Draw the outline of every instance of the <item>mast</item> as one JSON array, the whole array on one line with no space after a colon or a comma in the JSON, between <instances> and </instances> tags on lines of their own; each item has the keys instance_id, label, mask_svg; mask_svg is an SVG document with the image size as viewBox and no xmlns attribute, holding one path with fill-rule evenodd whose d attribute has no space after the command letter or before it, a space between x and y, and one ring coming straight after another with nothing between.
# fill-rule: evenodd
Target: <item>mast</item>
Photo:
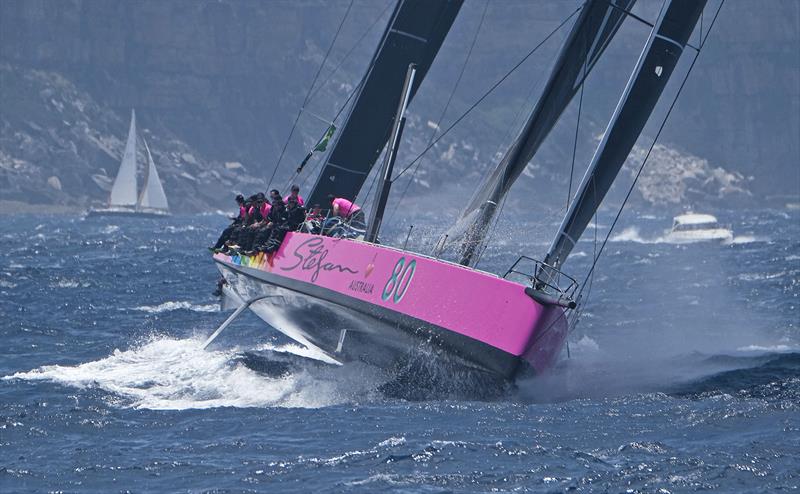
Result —
<instances>
[{"instance_id":1,"label":"mast","mask_svg":"<svg viewBox=\"0 0 800 494\"><path fill-rule=\"evenodd\" d=\"M355 101L349 112L346 121L307 201L309 205L326 203L329 194L354 200L379 156L388 139L400 98L404 74L409 64L414 63L417 67L417 73L410 92L410 99L416 93L441 46L464 0L398 0L397 4L364 78L359 86Z\"/></svg>"},{"instance_id":2,"label":"mast","mask_svg":"<svg viewBox=\"0 0 800 494\"><path fill-rule=\"evenodd\" d=\"M136 126L135 111L132 109L129 131L124 151L119 170L112 187L109 202L109 206L135 206L137 202L137 186L136 175L137 171L136 156Z\"/></svg>"},{"instance_id":3,"label":"mast","mask_svg":"<svg viewBox=\"0 0 800 494\"><path fill-rule=\"evenodd\" d=\"M520 134L487 180L473 198L461 217L460 222L473 221L462 241L460 264L470 265L478 248L482 243L499 204L512 185L519 177L580 87L618 30L628 11L634 4L636 0L587 0L555 63L543 92Z\"/></svg>"},{"instance_id":4,"label":"mast","mask_svg":"<svg viewBox=\"0 0 800 494\"><path fill-rule=\"evenodd\" d=\"M671 75L704 8L706 0L671 0L662 11L650 34L633 72L583 179L577 193L545 258L545 265L557 269L564 263L608 191L645 125ZM539 272L539 281L545 280L551 273Z\"/></svg>"},{"instance_id":5,"label":"mast","mask_svg":"<svg viewBox=\"0 0 800 494\"><path fill-rule=\"evenodd\" d=\"M410 97L411 86L413 85L416 69L415 64L409 64L400 101L394 121L388 149L384 161L382 173L383 178L381 189L376 198L375 205L372 209L365 238L366 242L375 242L378 236L392 181L392 173L401 136L406 121L405 113Z\"/></svg>"}]
</instances>

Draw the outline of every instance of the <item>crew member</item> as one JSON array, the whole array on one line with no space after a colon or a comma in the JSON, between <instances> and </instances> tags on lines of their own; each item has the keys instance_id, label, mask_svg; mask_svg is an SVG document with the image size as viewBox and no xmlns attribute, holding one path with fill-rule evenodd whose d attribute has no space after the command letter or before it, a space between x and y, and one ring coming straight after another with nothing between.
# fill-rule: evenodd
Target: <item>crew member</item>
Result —
<instances>
[{"instance_id":1,"label":"crew member","mask_svg":"<svg viewBox=\"0 0 800 494\"><path fill-rule=\"evenodd\" d=\"M300 188L298 184L292 185L290 195L284 199L284 203L288 204L289 198L293 197L296 199L299 206L304 206L304 199L299 194Z\"/></svg>"},{"instance_id":2,"label":"crew member","mask_svg":"<svg viewBox=\"0 0 800 494\"><path fill-rule=\"evenodd\" d=\"M237 241L241 251L247 251L251 249L254 243L257 234L264 226L264 218L261 212L265 197L263 193L259 193L252 197L250 208L248 210L246 225L240 232Z\"/></svg>"},{"instance_id":3,"label":"crew member","mask_svg":"<svg viewBox=\"0 0 800 494\"><path fill-rule=\"evenodd\" d=\"M269 253L276 251L279 246L286 232L286 224L288 216L285 204L279 194L273 200L269 216L265 219L266 227L260 231L254 244L253 251L263 251Z\"/></svg>"},{"instance_id":4,"label":"crew member","mask_svg":"<svg viewBox=\"0 0 800 494\"><path fill-rule=\"evenodd\" d=\"M353 228L360 230L366 230L366 222L364 214L360 206L344 198L338 198L331 194L328 196L331 203L332 210L331 211L332 216L337 216L347 221L348 224Z\"/></svg>"},{"instance_id":5,"label":"crew member","mask_svg":"<svg viewBox=\"0 0 800 494\"><path fill-rule=\"evenodd\" d=\"M235 199L236 202L239 207L239 211L237 216L231 217L232 222L222 233L214 246L208 249L215 252L223 247L227 241L231 239L233 232L242 225L246 216L245 199L240 193Z\"/></svg>"},{"instance_id":6,"label":"crew member","mask_svg":"<svg viewBox=\"0 0 800 494\"><path fill-rule=\"evenodd\" d=\"M294 196L289 196L287 199L287 231L297 231L302 226L306 219L306 210L298 200L298 198Z\"/></svg>"}]
</instances>

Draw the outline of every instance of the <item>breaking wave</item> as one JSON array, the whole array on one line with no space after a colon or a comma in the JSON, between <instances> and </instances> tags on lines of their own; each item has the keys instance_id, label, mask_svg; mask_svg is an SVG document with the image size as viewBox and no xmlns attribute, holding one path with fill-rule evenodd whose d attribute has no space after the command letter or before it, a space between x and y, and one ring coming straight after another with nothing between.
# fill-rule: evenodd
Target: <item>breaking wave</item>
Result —
<instances>
[{"instance_id":1,"label":"breaking wave","mask_svg":"<svg viewBox=\"0 0 800 494\"><path fill-rule=\"evenodd\" d=\"M747 244L757 242L770 242L768 238L749 235L740 235L734 236L731 240L723 241L701 238L695 240L689 241L684 240L676 241L665 235L656 236L649 238L643 237L637 227L627 227L619 233L612 235L608 240L612 242L630 242L642 244L683 244L692 243L717 242L723 245L734 245Z\"/></svg>"},{"instance_id":2,"label":"breaking wave","mask_svg":"<svg viewBox=\"0 0 800 494\"><path fill-rule=\"evenodd\" d=\"M794 402L797 408L797 399L800 395L800 353L780 353L749 357L722 356L710 357L709 360L714 363L728 363L735 364L737 368L720 372L677 386L670 394L681 397L696 397L708 395L725 394L736 395L745 398L760 398L765 399L774 398L787 399L787 402Z\"/></svg>"},{"instance_id":3,"label":"breaking wave","mask_svg":"<svg viewBox=\"0 0 800 494\"><path fill-rule=\"evenodd\" d=\"M90 286L90 283L83 281L79 281L74 279L66 278L60 278L57 282L49 284L52 288L78 288L80 287L85 288Z\"/></svg>"},{"instance_id":4,"label":"breaking wave","mask_svg":"<svg viewBox=\"0 0 800 494\"><path fill-rule=\"evenodd\" d=\"M734 245L743 244L747 244L757 242L768 242L771 240L765 237L760 237L749 235L738 235L731 240L724 243Z\"/></svg>"},{"instance_id":5,"label":"breaking wave","mask_svg":"<svg viewBox=\"0 0 800 494\"><path fill-rule=\"evenodd\" d=\"M203 229L192 225L174 226L170 225L165 228L165 231L169 233L180 233L198 231Z\"/></svg>"},{"instance_id":6,"label":"breaking wave","mask_svg":"<svg viewBox=\"0 0 800 494\"><path fill-rule=\"evenodd\" d=\"M646 239L641 236L637 227L629 227L622 230L621 232L610 237L609 241L614 242L632 242L645 244L658 243L664 240L660 237L653 239Z\"/></svg>"},{"instance_id":7,"label":"breaking wave","mask_svg":"<svg viewBox=\"0 0 800 494\"><path fill-rule=\"evenodd\" d=\"M220 309L218 304L193 304L187 301L169 301L167 302L153 306L139 306L134 308L134 310L155 314L160 313L178 310L188 310L196 312L218 312Z\"/></svg>"},{"instance_id":8,"label":"breaking wave","mask_svg":"<svg viewBox=\"0 0 800 494\"><path fill-rule=\"evenodd\" d=\"M298 363L296 359L237 352L235 349L222 351L206 351L201 348L202 339L175 339L160 337L127 350L116 350L108 357L74 366L48 365L26 372L21 372L2 378L35 381L43 380L79 388L98 388L122 398L115 405L134 408L168 410L201 409L217 407L270 407L315 408L357 401L369 396L369 392L377 386L363 369L356 365L346 369L323 364Z\"/></svg>"}]
</instances>

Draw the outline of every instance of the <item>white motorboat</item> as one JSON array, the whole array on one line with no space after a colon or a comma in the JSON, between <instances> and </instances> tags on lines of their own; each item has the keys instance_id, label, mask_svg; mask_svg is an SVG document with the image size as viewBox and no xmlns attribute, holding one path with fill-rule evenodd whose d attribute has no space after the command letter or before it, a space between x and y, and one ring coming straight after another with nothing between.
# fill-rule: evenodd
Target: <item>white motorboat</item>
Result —
<instances>
[{"instance_id":1,"label":"white motorboat","mask_svg":"<svg viewBox=\"0 0 800 494\"><path fill-rule=\"evenodd\" d=\"M676 243L686 243L706 241L731 241L733 237L731 229L720 224L715 216L707 214L687 213L674 217L672 228L666 237L666 241Z\"/></svg>"}]
</instances>

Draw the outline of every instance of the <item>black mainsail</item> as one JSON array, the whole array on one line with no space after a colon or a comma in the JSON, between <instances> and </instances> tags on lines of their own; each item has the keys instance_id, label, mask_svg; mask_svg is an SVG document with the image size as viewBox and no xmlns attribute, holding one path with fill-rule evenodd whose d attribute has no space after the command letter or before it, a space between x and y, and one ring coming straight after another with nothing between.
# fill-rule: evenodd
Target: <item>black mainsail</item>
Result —
<instances>
[{"instance_id":1,"label":"black mainsail","mask_svg":"<svg viewBox=\"0 0 800 494\"><path fill-rule=\"evenodd\" d=\"M671 0L661 13L651 32L619 102L611 118L603 138L589 166L576 195L544 260L546 265L557 269L564 263L575 244L591 220L633 147L656 104L678 61L705 7L706 0Z\"/></svg>"},{"instance_id":2,"label":"black mainsail","mask_svg":"<svg viewBox=\"0 0 800 494\"><path fill-rule=\"evenodd\" d=\"M491 221L502 198L521 174L578 90L616 33L635 0L587 0L567 39L552 70L547 83L534 109L518 137L476 195L472 199L458 223L471 222L462 243L460 263L469 266L477 249L483 241Z\"/></svg>"},{"instance_id":3,"label":"black mainsail","mask_svg":"<svg viewBox=\"0 0 800 494\"><path fill-rule=\"evenodd\" d=\"M307 202L311 204L325 205L329 194L354 200L386 143L391 129L408 66L413 63L418 69L411 91L412 98L422 82L459 11L464 0L399 0L371 62L364 81L359 87L357 97L347 117L346 122L320 174Z\"/></svg>"}]
</instances>

